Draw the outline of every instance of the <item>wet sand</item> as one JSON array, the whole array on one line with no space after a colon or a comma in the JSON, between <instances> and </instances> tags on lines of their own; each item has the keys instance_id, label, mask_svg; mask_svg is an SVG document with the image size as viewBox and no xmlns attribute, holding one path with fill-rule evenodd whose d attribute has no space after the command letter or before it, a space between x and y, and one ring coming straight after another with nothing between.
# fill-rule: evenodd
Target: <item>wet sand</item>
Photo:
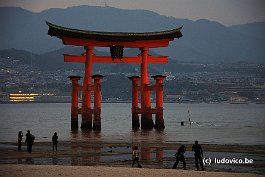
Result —
<instances>
[{"instance_id":1,"label":"wet sand","mask_svg":"<svg viewBox=\"0 0 265 177\"><path fill-rule=\"evenodd\" d=\"M70 177L74 176L76 177L80 177L95 176L93 177L102 176L110 176L125 177L130 176L153 177L162 177L160 176L169 177L175 176L178 177L184 177L182 176L191 177L261 177L265 175L251 174L236 173L222 172L208 172L204 171L202 172L194 171L190 171L166 169L148 169L144 168L140 169L133 168L119 167L113 167L91 166L74 166L42 165L0 165L0 177L6 177L10 176L15 177L46 177L57 176Z\"/></svg>"},{"instance_id":2,"label":"wet sand","mask_svg":"<svg viewBox=\"0 0 265 177\"><path fill-rule=\"evenodd\" d=\"M257 174L265 175L265 145L226 145L202 144L205 154L219 157L238 158L246 157L255 159L253 164L235 165L222 165L216 164L205 166L207 172L195 171L193 152L191 152L191 144L186 144L187 149L186 156L188 171L182 171L182 162L178 166L177 171L170 169L174 163L175 159L174 154L180 144L170 143L137 143L133 144L129 143L101 142L78 142L80 141L70 142L59 142L57 154L52 152L52 144L49 142L38 142L34 143L32 155L26 152L25 143L22 147L22 151L18 152L16 143L0 143L0 163L1 169L0 176L13 172L15 177L18 173L25 174L33 169L34 173L38 171L45 176L54 176L59 174L64 175L77 176L72 173L76 171L80 177L91 173L91 171L98 171L98 176L105 176L111 173L120 175L117 176L139 176L139 170L146 176L157 174L165 173L166 176L178 175L197 176L219 176L226 175L254 176ZM131 150L133 145L138 145L140 149L141 164L143 165L143 169L136 170L131 168ZM117 168L106 168L108 167L119 167ZM65 173L68 171L74 171L69 173ZM51 171L50 174L45 171ZM155 173L152 171L159 170ZM133 170L127 173L128 170ZM218 172L225 172L224 174ZM245 173L243 175L238 173ZM235 174L230 172L236 172Z\"/></svg>"}]
</instances>

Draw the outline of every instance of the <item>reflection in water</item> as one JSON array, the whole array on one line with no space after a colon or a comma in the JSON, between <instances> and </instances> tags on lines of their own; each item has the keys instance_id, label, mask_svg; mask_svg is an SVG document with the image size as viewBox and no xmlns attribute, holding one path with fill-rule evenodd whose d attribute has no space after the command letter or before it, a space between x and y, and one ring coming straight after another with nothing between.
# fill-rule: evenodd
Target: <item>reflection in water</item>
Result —
<instances>
[{"instance_id":1,"label":"reflection in water","mask_svg":"<svg viewBox=\"0 0 265 177\"><path fill-rule=\"evenodd\" d=\"M165 134L164 130L142 130L138 129L140 130L133 130L132 133L131 138L132 140L132 144L139 144L138 147L140 144L140 148L141 160L143 160L149 163L151 163L154 161L158 163L156 164L160 167L164 166L163 165L164 152L163 148L159 148L159 145L165 142ZM146 147L146 143L150 143L150 145Z\"/></svg>"},{"instance_id":2,"label":"reflection in water","mask_svg":"<svg viewBox=\"0 0 265 177\"><path fill-rule=\"evenodd\" d=\"M30 157L27 157L26 160L26 164L34 164L34 159Z\"/></svg>"},{"instance_id":3,"label":"reflection in water","mask_svg":"<svg viewBox=\"0 0 265 177\"><path fill-rule=\"evenodd\" d=\"M58 161L58 158L57 157L53 157L52 159L52 163L53 165L57 165Z\"/></svg>"},{"instance_id":4,"label":"reflection in water","mask_svg":"<svg viewBox=\"0 0 265 177\"><path fill-rule=\"evenodd\" d=\"M141 160L151 160L151 148L149 147L142 147L141 150Z\"/></svg>"},{"instance_id":5,"label":"reflection in water","mask_svg":"<svg viewBox=\"0 0 265 177\"><path fill-rule=\"evenodd\" d=\"M80 131L76 130L71 130L71 140L72 142L76 141L74 142L80 141L84 142L95 141L93 142L97 141L101 141L101 131L84 130Z\"/></svg>"},{"instance_id":6,"label":"reflection in water","mask_svg":"<svg viewBox=\"0 0 265 177\"><path fill-rule=\"evenodd\" d=\"M152 165L157 165L157 167L163 167L164 152L163 148L159 148L145 147L141 147L141 160L143 160L147 162L147 163L151 163L156 162Z\"/></svg>"},{"instance_id":7,"label":"reflection in water","mask_svg":"<svg viewBox=\"0 0 265 177\"><path fill-rule=\"evenodd\" d=\"M158 162L163 161L164 153L163 149L161 148L157 148L156 157L157 161L160 161Z\"/></svg>"},{"instance_id":8,"label":"reflection in water","mask_svg":"<svg viewBox=\"0 0 265 177\"><path fill-rule=\"evenodd\" d=\"M101 132L99 131L83 131L73 130L71 133L72 137L71 138L71 153L72 151L71 158L71 164L74 165L81 165L79 164L86 165L100 162L101 158L101 148L98 144L97 146L90 144L90 142L95 142L96 140L100 140L101 136Z\"/></svg>"},{"instance_id":9,"label":"reflection in water","mask_svg":"<svg viewBox=\"0 0 265 177\"><path fill-rule=\"evenodd\" d=\"M21 158L18 158L17 161L18 164L22 164L23 163Z\"/></svg>"},{"instance_id":10,"label":"reflection in water","mask_svg":"<svg viewBox=\"0 0 265 177\"><path fill-rule=\"evenodd\" d=\"M136 145L140 150L140 158L147 163L153 165L154 161L157 167L163 167L164 149L159 147L164 141L165 134L163 130L150 130L132 129L131 134L131 143L122 145L116 145L112 143L102 141L101 131L83 131L73 130L71 133L71 165L87 165L105 163L112 163L123 162L130 165L131 161L132 147Z\"/></svg>"},{"instance_id":11,"label":"reflection in water","mask_svg":"<svg viewBox=\"0 0 265 177\"><path fill-rule=\"evenodd\" d=\"M156 144L164 143L165 141L166 134L164 130L143 130L139 129L137 130L133 129L131 132L131 139L132 143L147 143L145 142L154 143L158 143Z\"/></svg>"}]
</instances>

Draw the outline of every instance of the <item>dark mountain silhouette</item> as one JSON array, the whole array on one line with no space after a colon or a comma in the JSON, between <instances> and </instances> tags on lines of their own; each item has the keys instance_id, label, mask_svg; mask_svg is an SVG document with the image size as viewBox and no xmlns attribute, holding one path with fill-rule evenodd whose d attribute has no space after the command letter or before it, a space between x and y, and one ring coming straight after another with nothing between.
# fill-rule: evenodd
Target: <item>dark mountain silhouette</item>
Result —
<instances>
[{"instance_id":1,"label":"dark mountain silhouette","mask_svg":"<svg viewBox=\"0 0 265 177\"><path fill-rule=\"evenodd\" d=\"M232 29L236 31L241 33L242 34L253 37L257 38L255 39L260 39L265 40L265 34L264 36L265 26L265 22L255 22L257 23L252 23L240 25L234 25L229 28Z\"/></svg>"},{"instance_id":2,"label":"dark mountain silhouette","mask_svg":"<svg viewBox=\"0 0 265 177\"><path fill-rule=\"evenodd\" d=\"M265 49L264 51L265 42L264 35L259 31L264 31L264 23L256 23L227 27L219 23L207 20L201 20L193 21L185 19L177 19L173 17L162 16L153 12L145 10L127 10L110 7L105 7L77 6L64 9L51 9L43 11L39 13L34 13L20 8L8 7L0 7L0 22L1 26L0 31L0 49L14 48L29 51L40 54L45 53L40 58L45 66L46 57L53 57L52 52L64 47L61 40L47 35L48 28L44 21L49 21L56 24L68 27L90 30L109 31L130 31L134 32L155 31L165 30L183 26L182 32L184 36L171 43L169 48L154 49L153 51L162 55L168 55L172 60L185 61L208 62L234 62L238 61L259 62L264 62L265 58ZM60 58L56 56L54 62ZM70 53L70 51L66 51L63 53Z\"/></svg>"}]
</instances>

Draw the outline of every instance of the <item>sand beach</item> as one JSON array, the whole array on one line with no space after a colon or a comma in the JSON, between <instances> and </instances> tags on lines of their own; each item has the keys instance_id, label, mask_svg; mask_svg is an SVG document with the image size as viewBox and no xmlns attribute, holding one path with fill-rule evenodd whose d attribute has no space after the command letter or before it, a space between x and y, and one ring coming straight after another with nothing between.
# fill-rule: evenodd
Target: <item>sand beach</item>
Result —
<instances>
[{"instance_id":1,"label":"sand beach","mask_svg":"<svg viewBox=\"0 0 265 177\"><path fill-rule=\"evenodd\" d=\"M177 169L172 170L171 168L175 160L174 153L180 144L168 143L163 143L159 144L153 143L140 143L136 144L126 143L104 142L84 142L80 141L71 142L65 141L59 143L58 152L52 152L52 144L49 142L34 142L33 151L30 155L27 151L24 143L22 147L22 151L18 152L16 143L12 143L4 142L0 143L0 164L1 177L14 176L23 176L32 177L38 176L42 177L51 176L75 176L79 177L86 176L145 176L196 176L249 176L265 176L265 158L264 160L265 149L265 145L228 145L206 144L202 144L205 154L210 157L242 158L246 157L255 161L251 164L205 164L206 171L196 171L192 152L190 151L192 144L187 144L186 160L188 170L182 170L182 162L178 165ZM142 169L136 168L131 168L131 150L133 145L138 145L140 148L140 161L143 167Z\"/></svg>"},{"instance_id":2,"label":"sand beach","mask_svg":"<svg viewBox=\"0 0 265 177\"><path fill-rule=\"evenodd\" d=\"M242 173L217 172L197 171L192 170L185 170L159 169L148 169L144 168L140 169L139 168L117 167L90 166L76 166L42 165L0 165L0 177L6 177L10 176L15 177L49 177L53 176L72 177L72 176L79 177L84 177L91 176L96 177L113 176L120 177L118 176L125 177L133 176L150 177L162 177L160 176L169 177L173 177L171 176L180 177L184 176L189 177L261 177L265 175Z\"/></svg>"}]
</instances>

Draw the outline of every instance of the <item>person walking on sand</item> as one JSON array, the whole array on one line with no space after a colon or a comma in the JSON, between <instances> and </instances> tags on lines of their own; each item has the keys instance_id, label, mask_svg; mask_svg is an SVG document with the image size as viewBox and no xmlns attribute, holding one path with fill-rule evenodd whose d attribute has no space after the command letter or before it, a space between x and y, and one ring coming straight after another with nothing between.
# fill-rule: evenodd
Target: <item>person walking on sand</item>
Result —
<instances>
[{"instance_id":1,"label":"person walking on sand","mask_svg":"<svg viewBox=\"0 0 265 177\"><path fill-rule=\"evenodd\" d=\"M201 166L202 171L204 171L203 160L202 161L203 157L203 152L202 148L200 144L199 145L197 140L196 140L194 145L192 147L192 151L194 151L195 160L195 164L198 171L199 170L199 166L198 163L200 163L200 168Z\"/></svg>"},{"instance_id":2,"label":"person walking on sand","mask_svg":"<svg viewBox=\"0 0 265 177\"><path fill-rule=\"evenodd\" d=\"M58 139L57 133L56 131L52 137L53 147L53 153L54 151L55 149L57 153L57 149Z\"/></svg>"},{"instance_id":3,"label":"person walking on sand","mask_svg":"<svg viewBox=\"0 0 265 177\"><path fill-rule=\"evenodd\" d=\"M28 129L26 136L27 150L30 154L32 152L32 148L35 138L35 136L31 134L29 130Z\"/></svg>"},{"instance_id":4,"label":"person walking on sand","mask_svg":"<svg viewBox=\"0 0 265 177\"><path fill-rule=\"evenodd\" d=\"M172 169L176 169L179 162L179 161L183 162L183 169L186 170L187 170L186 166L186 162L185 159L184 154L186 150L186 147L183 145L181 145L177 151L175 155L176 159L176 161L173 166Z\"/></svg>"},{"instance_id":5,"label":"person walking on sand","mask_svg":"<svg viewBox=\"0 0 265 177\"><path fill-rule=\"evenodd\" d=\"M18 136L18 151L21 151L22 141L23 134L22 131L19 131Z\"/></svg>"},{"instance_id":6,"label":"person walking on sand","mask_svg":"<svg viewBox=\"0 0 265 177\"><path fill-rule=\"evenodd\" d=\"M137 163L138 167L141 168L142 167L139 162L139 155L138 146L134 146L133 149L132 156L133 160L132 167L134 167L134 164Z\"/></svg>"}]
</instances>

